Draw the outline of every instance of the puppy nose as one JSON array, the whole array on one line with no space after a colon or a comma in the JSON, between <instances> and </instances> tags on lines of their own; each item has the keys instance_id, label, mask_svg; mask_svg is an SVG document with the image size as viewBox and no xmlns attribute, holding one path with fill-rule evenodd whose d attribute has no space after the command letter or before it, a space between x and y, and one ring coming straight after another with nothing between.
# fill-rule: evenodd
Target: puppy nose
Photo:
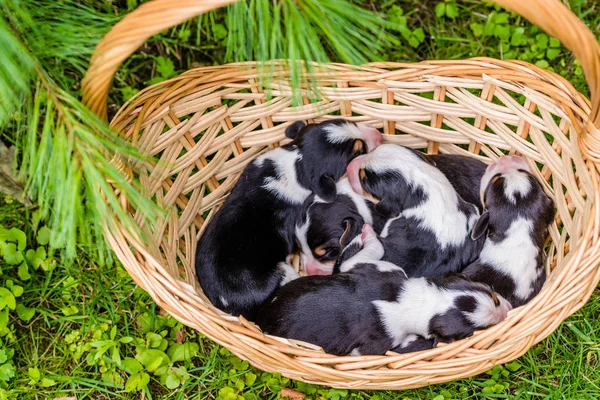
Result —
<instances>
[{"instance_id":1,"label":"puppy nose","mask_svg":"<svg viewBox=\"0 0 600 400\"><path fill-rule=\"evenodd\" d=\"M529 167L527 163L522 157L518 156L510 156L510 161L512 165L519 169L523 169L527 171L529 171Z\"/></svg>"},{"instance_id":2,"label":"puppy nose","mask_svg":"<svg viewBox=\"0 0 600 400\"><path fill-rule=\"evenodd\" d=\"M510 302L509 302L504 298L502 296L498 295L498 297L500 301L500 308L499 306L500 312L500 319L501 321L507 318L508 314L508 312L512 310L513 308Z\"/></svg>"},{"instance_id":3,"label":"puppy nose","mask_svg":"<svg viewBox=\"0 0 600 400\"><path fill-rule=\"evenodd\" d=\"M372 128L370 135L372 137L373 143L373 147L368 149L371 151L383 143L383 137L381 133L376 129Z\"/></svg>"},{"instance_id":4,"label":"puppy nose","mask_svg":"<svg viewBox=\"0 0 600 400\"><path fill-rule=\"evenodd\" d=\"M507 156L503 155L494 163L503 168L508 168L523 169L529 171L528 165L522 157L518 156Z\"/></svg>"},{"instance_id":5,"label":"puppy nose","mask_svg":"<svg viewBox=\"0 0 600 400\"><path fill-rule=\"evenodd\" d=\"M368 152L370 152L383 143L383 139L382 135L378 130L367 124L361 123L357 123L358 126L361 132L364 136L364 139L366 143Z\"/></svg>"}]
</instances>

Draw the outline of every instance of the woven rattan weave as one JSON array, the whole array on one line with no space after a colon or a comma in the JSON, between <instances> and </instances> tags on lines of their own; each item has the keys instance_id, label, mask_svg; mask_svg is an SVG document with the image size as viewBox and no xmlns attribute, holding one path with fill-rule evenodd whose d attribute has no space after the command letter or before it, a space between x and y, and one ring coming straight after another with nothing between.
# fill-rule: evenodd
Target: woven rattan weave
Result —
<instances>
[{"instance_id":1,"label":"woven rattan weave","mask_svg":"<svg viewBox=\"0 0 600 400\"><path fill-rule=\"evenodd\" d=\"M558 75L523 62L479 58L462 61L430 61L416 64L376 63L358 68L337 63L318 66L319 100L292 107L289 78L285 63L275 61L270 99L257 83L257 64L249 63L194 69L168 81L148 87L121 108L111 125L145 154L156 157L157 163L137 165L136 173L149 198L169 207L169 219L138 228L151 234L145 241L123 229L118 220L107 219L106 235L114 251L132 277L165 310L185 324L200 331L260 369L279 372L290 378L337 387L379 389L405 389L471 376L518 357L555 330L562 321L585 303L600 280L600 195L598 177L600 157L600 48L592 33L558 0L495 0L521 14L561 40L579 59L590 85L592 103ZM195 245L205 226L228 194L245 165L262 152L285 141L284 130L293 120L318 121L337 116L370 123L384 131L384 141L441 153L464 154L489 162L506 153L524 155L557 205L556 221L551 225L547 267L551 275L540 294L525 306L511 311L507 320L470 338L423 352L405 355L336 357L305 344L263 335L253 324L227 315L212 307L201 292L194 273ZM83 84L84 100L92 110L105 119L108 88L119 65L150 36L187 19L231 2L226 0L155 0L139 7L111 30L99 45ZM125 197L122 204L136 214Z\"/></svg>"}]
</instances>

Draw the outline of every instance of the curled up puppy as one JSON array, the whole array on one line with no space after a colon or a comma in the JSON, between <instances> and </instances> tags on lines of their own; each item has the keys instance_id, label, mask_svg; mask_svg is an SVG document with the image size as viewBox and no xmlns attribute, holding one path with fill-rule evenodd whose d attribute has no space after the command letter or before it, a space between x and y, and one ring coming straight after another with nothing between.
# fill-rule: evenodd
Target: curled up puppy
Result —
<instances>
[{"instance_id":1,"label":"curled up puppy","mask_svg":"<svg viewBox=\"0 0 600 400\"><path fill-rule=\"evenodd\" d=\"M353 191L346 177L337 183L337 195L334 201L326 202L317 196L310 196L305 202L300 218L296 226L296 235L300 252L301 264L308 275L330 275L342 249L356 236L360 236L363 224L373 225L376 231L380 231L384 227L386 220L374 211L373 204Z\"/></svg>"},{"instance_id":2,"label":"curled up puppy","mask_svg":"<svg viewBox=\"0 0 600 400\"><path fill-rule=\"evenodd\" d=\"M511 305L491 291L488 286L457 277L440 280L421 278L407 278L403 270L390 262L381 261L384 249L376 234L370 226L365 225L360 236L354 239L341 254L340 273L327 276L308 276L297 279L278 289L272 298L264 304L259 313L257 323L264 333L308 342L320 346L328 353L338 355L381 355L390 350L401 352L421 350L433 347L436 341L448 342L468 337L477 329L484 329L505 319Z\"/></svg>"},{"instance_id":3,"label":"curled up puppy","mask_svg":"<svg viewBox=\"0 0 600 400\"><path fill-rule=\"evenodd\" d=\"M348 244L349 240L360 234L362 225L366 223L373 226L377 233L381 233L388 219L375 212L375 204L352 190L348 179L344 178L337 183L337 196L333 202L327 202L317 196L310 196L306 201L299 221L296 227L296 234L300 251L302 267L308 275L324 275L331 274L333 265L343 247ZM437 168L443 173L460 196L468 202L474 204L482 211L482 207L480 203L479 186L487 165L482 162L466 156L451 154L422 155L422 158Z\"/></svg>"},{"instance_id":4,"label":"curled up puppy","mask_svg":"<svg viewBox=\"0 0 600 400\"><path fill-rule=\"evenodd\" d=\"M203 291L212 303L223 311L254 320L256 311L267 298L282 284L298 277L297 273L289 263L289 256L297 250L294 229L305 199L313 193L326 200L333 200L336 195L336 183L344 174L348 163L355 157L373 149L382 142L381 132L365 124L358 124L339 119L316 124L294 123L287 128L286 135L293 140L288 144L267 152L255 159L245 168L231 193L209 223L207 229L199 240L196 255L196 273Z\"/></svg>"},{"instance_id":5,"label":"curled up puppy","mask_svg":"<svg viewBox=\"0 0 600 400\"><path fill-rule=\"evenodd\" d=\"M389 219L381 234L385 249L385 259L403 267L409 277L429 277L442 278L448 274L458 272L476 259L483 245L483 240L471 240L470 233L479 216L478 207L463 200L443 173L437 168L431 158L415 150L392 144L386 144L379 147L370 153L356 158L350 163L347 169L348 178L354 191L371 200L376 211L383 216Z\"/></svg>"},{"instance_id":6,"label":"curled up puppy","mask_svg":"<svg viewBox=\"0 0 600 400\"><path fill-rule=\"evenodd\" d=\"M519 156L503 156L488 167L482 179L481 188L481 196L485 209L473 230L473 238L486 237L485 243L478 260L466 268L463 273L472 280L486 283L503 296L515 307L525 304L538 294L546 278L544 266L545 256L543 246L548 233L548 227L554 217L554 205L552 200L543 190L540 184L532 174L528 164Z\"/></svg>"}]
</instances>

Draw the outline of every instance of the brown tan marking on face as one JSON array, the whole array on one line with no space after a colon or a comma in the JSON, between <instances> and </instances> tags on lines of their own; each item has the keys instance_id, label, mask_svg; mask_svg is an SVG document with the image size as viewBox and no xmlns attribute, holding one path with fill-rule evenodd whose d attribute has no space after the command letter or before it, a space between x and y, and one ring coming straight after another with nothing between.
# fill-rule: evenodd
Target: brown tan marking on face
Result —
<instances>
[{"instance_id":1,"label":"brown tan marking on face","mask_svg":"<svg viewBox=\"0 0 600 400\"><path fill-rule=\"evenodd\" d=\"M362 196L376 204L380 202L380 199L378 199L364 189L364 187L363 182L367 180L366 172L364 168L361 168L358 174L359 178L359 182L361 186L362 192Z\"/></svg>"},{"instance_id":2,"label":"brown tan marking on face","mask_svg":"<svg viewBox=\"0 0 600 400\"><path fill-rule=\"evenodd\" d=\"M326 253L326 249L325 249L322 247L318 247L314 249L314 254L320 257L324 256Z\"/></svg>"},{"instance_id":3,"label":"brown tan marking on face","mask_svg":"<svg viewBox=\"0 0 600 400\"><path fill-rule=\"evenodd\" d=\"M497 307L500 306L500 302L498 298L496 293L494 292L492 292L491 296L495 306Z\"/></svg>"},{"instance_id":4,"label":"brown tan marking on face","mask_svg":"<svg viewBox=\"0 0 600 400\"><path fill-rule=\"evenodd\" d=\"M358 139L354 141L353 150L353 151L358 153L362 153L364 149L364 142L361 140Z\"/></svg>"},{"instance_id":5,"label":"brown tan marking on face","mask_svg":"<svg viewBox=\"0 0 600 400\"><path fill-rule=\"evenodd\" d=\"M371 194L367 192L363 189L363 197L371 201L375 204L379 203L380 201L380 199L378 199Z\"/></svg>"}]
</instances>

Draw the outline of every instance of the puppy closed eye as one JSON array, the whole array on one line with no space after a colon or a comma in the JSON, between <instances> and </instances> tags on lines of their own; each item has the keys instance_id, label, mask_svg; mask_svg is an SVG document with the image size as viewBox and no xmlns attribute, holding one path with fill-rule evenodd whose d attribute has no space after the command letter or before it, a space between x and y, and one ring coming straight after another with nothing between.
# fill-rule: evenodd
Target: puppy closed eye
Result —
<instances>
[{"instance_id":1,"label":"puppy closed eye","mask_svg":"<svg viewBox=\"0 0 600 400\"><path fill-rule=\"evenodd\" d=\"M356 139L354 142L352 150L357 155L361 155L365 153L366 153L365 146L366 148L364 141L360 140L361 139Z\"/></svg>"},{"instance_id":2,"label":"puppy closed eye","mask_svg":"<svg viewBox=\"0 0 600 400\"><path fill-rule=\"evenodd\" d=\"M365 181L367 177L366 174L366 172L364 168L361 168L359 171L359 177L361 181Z\"/></svg>"},{"instance_id":3,"label":"puppy closed eye","mask_svg":"<svg viewBox=\"0 0 600 400\"><path fill-rule=\"evenodd\" d=\"M315 257L319 260L332 260L336 258L339 254L339 247L332 246L330 247L318 247L313 250Z\"/></svg>"}]
</instances>

